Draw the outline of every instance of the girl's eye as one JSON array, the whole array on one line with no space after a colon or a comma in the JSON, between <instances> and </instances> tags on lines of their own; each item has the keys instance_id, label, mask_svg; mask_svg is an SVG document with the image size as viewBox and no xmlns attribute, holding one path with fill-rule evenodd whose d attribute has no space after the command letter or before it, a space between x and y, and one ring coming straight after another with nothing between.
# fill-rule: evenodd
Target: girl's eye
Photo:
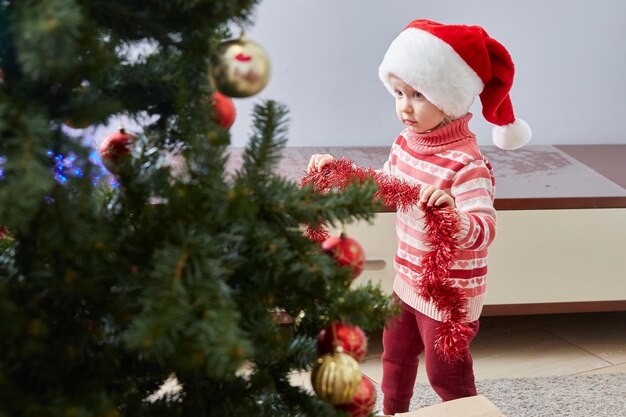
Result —
<instances>
[{"instance_id":1,"label":"girl's eye","mask_svg":"<svg viewBox=\"0 0 626 417\"><path fill-rule=\"evenodd\" d=\"M418 99L423 97L423 95L419 92L415 91L413 94L414 99L415 98L419 98Z\"/></svg>"},{"instance_id":2,"label":"girl's eye","mask_svg":"<svg viewBox=\"0 0 626 417\"><path fill-rule=\"evenodd\" d=\"M403 96L403 94L400 90L396 89L394 91L396 95L396 96L401 97Z\"/></svg>"}]
</instances>

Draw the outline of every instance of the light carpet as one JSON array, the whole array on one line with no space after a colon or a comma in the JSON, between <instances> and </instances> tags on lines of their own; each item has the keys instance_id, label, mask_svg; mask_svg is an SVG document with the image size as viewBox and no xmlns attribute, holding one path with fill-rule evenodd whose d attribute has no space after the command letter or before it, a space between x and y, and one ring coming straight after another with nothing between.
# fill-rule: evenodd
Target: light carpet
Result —
<instances>
[{"instance_id":1,"label":"light carpet","mask_svg":"<svg viewBox=\"0 0 626 417\"><path fill-rule=\"evenodd\" d=\"M626 417L626 374L600 374L585 376L568 376L533 378L484 380L476 382L478 393L485 396L492 402L508 417ZM416 384L410 410L414 410L439 403L439 398L428 385ZM377 385L377 391L376 415L382 415L382 393Z\"/></svg>"}]
</instances>

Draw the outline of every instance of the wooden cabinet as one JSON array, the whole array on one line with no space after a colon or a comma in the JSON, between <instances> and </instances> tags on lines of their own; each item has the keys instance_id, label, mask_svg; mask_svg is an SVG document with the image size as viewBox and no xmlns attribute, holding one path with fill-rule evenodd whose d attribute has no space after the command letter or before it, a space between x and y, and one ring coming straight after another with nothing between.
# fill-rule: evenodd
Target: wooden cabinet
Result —
<instances>
[{"instance_id":1,"label":"wooden cabinet","mask_svg":"<svg viewBox=\"0 0 626 417\"><path fill-rule=\"evenodd\" d=\"M542 312L579 311L595 311L613 308L615 301L626 300L626 209L525 210L506 210L498 212L497 237L490 248L489 259L488 288L485 303L486 314L497 314L503 312L520 314ZM346 226L347 234L363 245L369 265L353 285L359 285L369 280L380 284L384 291L391 294L394 276L393 261L396 249L395 226L395 213L379 213L373 223L360 222Z\"/></svg>"},{"instance_id":2,"label":"wooden cabinet","mask_svg":"<svg viewBox=\"0 0 626 417\"><path fill-rule=\"evenodd\" d=\"M363 273L354 281L353 285L359 285L370 280L375 283L380 283L382 288L386 293L391 294L393 282L395 275L394 267L393 263L397 247L395 232L395 213L387 212L389 213L378 213L372 224L362 221L357 222L353 224L346 225L347 235L356 240L363 246L366 257L366 262Z\"/></svg>"},{"instance_id":3,"label":"wooden cabinet","mask_svg":"<svg viewBox=\"0 0 626 417\"><path fill-rule=\"evenodd\" d=\"M498 212L497 235L489 254L488 290L485 305L532 304L536 306L544 305L545 312L551 311L548 304L565 303L564 311L580 310L584 311L610 309L614 301L626 300L626 208L613 208L603 209L594 208L590 209L550 210L515 210ZM525 310L533 310L529 305Z\"/></svg>"}]
</instances>

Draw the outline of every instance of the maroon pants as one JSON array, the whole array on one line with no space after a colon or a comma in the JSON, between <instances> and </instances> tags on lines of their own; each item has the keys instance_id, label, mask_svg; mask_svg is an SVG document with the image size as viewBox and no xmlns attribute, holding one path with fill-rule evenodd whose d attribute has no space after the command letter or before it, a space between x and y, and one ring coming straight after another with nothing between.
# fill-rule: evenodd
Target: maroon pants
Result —
<instances>
[{"instance_id":1,"label":"maroon pants","mask_svg":"<svg viewBox=\"0 0 626 417\"><path fill-rule=\"evenodd\" d=\"M459 398L477 395L473 371L473 363L469 350L469 340L464 359L449 362L437 352L434 345L436 328L441 323L419 312L402 302L402 314L390 320L383 332L383 352L382 356L383 372L381 388L384 394L383 405L383 411L386 416L401 412L407 412L414 388L418 365L418 355L424 351L425 357L426 372L430 383L435 392L441 397L442 401L447 401ZM472 327L477 331L480 324L476 321L471 323Z\"/></svg>"}]
</instances>

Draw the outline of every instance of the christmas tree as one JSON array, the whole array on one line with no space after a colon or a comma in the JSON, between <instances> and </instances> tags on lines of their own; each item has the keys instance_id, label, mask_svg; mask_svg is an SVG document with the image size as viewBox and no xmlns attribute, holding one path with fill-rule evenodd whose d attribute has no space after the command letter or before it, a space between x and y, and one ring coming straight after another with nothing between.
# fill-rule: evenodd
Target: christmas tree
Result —
<instances>
[{"instance_id":1,"label":"christmas tree","mask_svg":"<svg viewBox=\"0 0 626 417\"><path fill-rule=\"evenodd\" d=\"M321 329L335 321L357 325L366 330L380 328L389 315L388 300L376 286L350 287L351 269L339 265L303 234L303 225L339 225L358 219L371 220L377 208L373 181L322 194L280 177L274 170L287 140L287 108L273 101L260 102L254 109L253 130L240 167L227 171L229 135L214 106L215 87L210 75L220 63L213 59L221 44L230 37L229 27L250 25L255 0L122 1L118 0L0 0L0 350L0 416L335 416L342 412L289 381L290 373L311 369L317 358L316 340ZM133 146L129 154L115 157L107 165L115 175L115 187L102 176L102 168L92 160L94 150L69 128L103 124L120 114L135 120L142 130L120 136ZM172 375L182 388L176 394L156 398L152 395ZM184 168L175 173L168 161L174 152ZM278 313L294 318L282 325Z\"/></svg>"}]
</instances>

